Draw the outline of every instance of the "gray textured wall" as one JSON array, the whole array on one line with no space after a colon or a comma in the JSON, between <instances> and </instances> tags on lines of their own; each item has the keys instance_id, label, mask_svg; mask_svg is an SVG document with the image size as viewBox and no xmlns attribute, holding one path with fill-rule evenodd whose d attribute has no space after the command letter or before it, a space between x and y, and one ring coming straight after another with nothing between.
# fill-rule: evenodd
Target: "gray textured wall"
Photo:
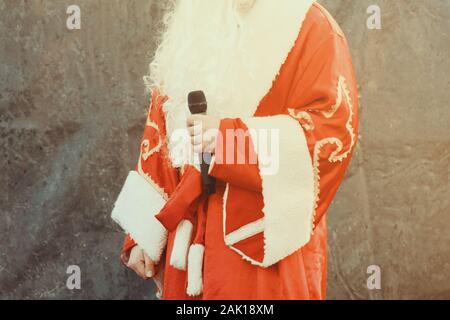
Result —
<instances>
[{"instance_id":1,"label":"gray textured wall","mask_svg":"<svg viewBox=\"0 0 450 320\"><path fill-rule=\"evenodd\" d=\"M147 0L58 0L0 0L0 111L1 149L0 298L89 298L94 299L153 298L153 286L149 283L144 283L120 265L117 255L123 235L109 218L110 210L128 170L135 164L148 101L141 80L154 47L154 29L161 16L160 2ZM450 298L450 216L450 188L449 177L450 159L449 110L450 0L323 0L323 4L331 11L347 34L352 49L361 89L361 135L358 150L346 180L329 212L330 248L329 271L329 299ZM380 4L383 17L383 30L371 31L366 28L366 8L372 4ZM82 29L74 32L66 29L66 7L77 3L82 9ZM69 291L66 287L66 267L72 264L80 265L82 272L82 290ZM367 267L373 264L380 266L382 273L382 290L370 291L365 287Z\"/></svg>"}]
</instances>

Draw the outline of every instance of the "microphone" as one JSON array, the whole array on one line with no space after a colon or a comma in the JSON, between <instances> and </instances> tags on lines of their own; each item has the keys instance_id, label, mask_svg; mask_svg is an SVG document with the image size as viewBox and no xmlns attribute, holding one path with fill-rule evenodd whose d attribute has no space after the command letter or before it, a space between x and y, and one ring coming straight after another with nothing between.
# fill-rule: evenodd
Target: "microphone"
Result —
<instances>
[{"instance_id":1,"label":"microphone","mask_svg":"<svg viewBox=\"0 0 450 320\"><path fill-rule=\"evenodd\" d=\"M215 179L208 175L210 165L212 157L212 154L208 153L202 153L201 156L201 163L200 163L203 188L204 192L209 195L215 193ZM207 103L205 95L203 91L194 91L189 93L188 98L188 103L189 109L192 115L199 114L206 115L207 109Z\"/></svg>"}]
</instances>

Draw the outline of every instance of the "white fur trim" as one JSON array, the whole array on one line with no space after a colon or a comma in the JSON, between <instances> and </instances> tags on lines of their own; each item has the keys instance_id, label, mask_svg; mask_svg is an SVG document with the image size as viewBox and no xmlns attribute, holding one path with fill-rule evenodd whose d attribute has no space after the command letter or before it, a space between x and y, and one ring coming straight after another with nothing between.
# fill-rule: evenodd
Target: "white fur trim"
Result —
<instances>
[{"instance_id":1,"label":"white fur trim","mask_svg":"<svg viewBox=\"0 0 450 320\"><path fill-rule=\"evenodd\" d=\"M173 248L171 255L170 261L170 265L175 268L181 270L185 271L186 269L187 259L189 246L191 242L191 238L193 229L192 223L188 220L181 220L177 227Z\"/></svg>"},{"instance_id":2,"label":"white fur trim","mask_svg":"<svg viewBox=\"0 0 450 320\"><path fill-rule=\"evenodd\" d=\"M203 268L204 250L204 246L200 244L192 244L189 251L188 262L188 277L187 294L190 296L197 296L203 293Z\"/></svg>"},{"instance_id":3,"label":"white fur trim","mask_svg":"<svg viewBox=\"0 0 450 320\"><path fill-rule=\"evenodd\" d=\"M315 179L315 201L313 220L311 221L313 229L316 211L318 207L320 188L320 156L322 149L325 145L335 145L336 147L334 151L329 155L328 160L331 163L341 162L349 156L355 146L356 140L356 136L353 124L354 108L347 82L345 77L340 76L338 80L336 103L331 107L330 111L321 113L327 118L331 118L343 104L344 100L349 113L348 119L346 125L347 130L351 140L350 146L345 150L343 141L335 137L328 137L316 142L314 149L313 160L313 164Z\"/></svg>"},{"instance_id":4,"label":"white fur trim","mask_svg":"<svg viewBox=\"0 0 450 320\"><path fill-rule=\"evenodd\" d=\"M252 263L264 267L270 266L285 258L299 249L309 241L312 229L311 223L314 206L314 179L312 161L302 127L297 121L288 116L279 116L247 119L245 122L248 127L260 161L260 172L262 180L262 192L264 199L264 259L262 263L255 261L232 246L230 247ZM260 132L268 132L270 137L272 130L279 133L278 143L271 142L269 150L265 150L268 142L261 138L268 137ZM248 236L252 235L259 230L261 222L256 222L240 229L248 229ZM268 163L267 158L278 161L276 173L262 166ZM226 203L227 191L224 198L224 226L226 222ZM224 234L225 238L231 236Z\"/></svg>"},{"instance_id":5,"label":"white fur trim","mask_svg":"<svg viewBox=\"0 0 450 320\"><path fill-rule=\"evenodd\" d=\"M215 155L213 154L211 158L209 167L208 172L209 176L211 174L213 169L215 165Z\"/></svg>"},{"instance_id":6,"label":"white fur trim","mask_svg":"<svg viewBox=\"0 0 450 320\"><path fill-rule=\"evenodd\" d=\"M119 224L148 255L151 259L157 263L160 259L167 242L167 231L159 221L154 216L159 213L165 203L163 196L149 184L145 178L140 175L135 171L131 171L128 176L116 202L112 214L112 219Z\"/></svg>"},{"instance_id":7,"label":"white fur trim","mask_svg":"<svg viewBox=\"0 0 450 320\"><path fill-rule=\"evenodd\" d=\"M248 224L226 235L225 239L225 243L230 246L264 231L264 218L263 218Z\"/></svg>"}]
</instances>

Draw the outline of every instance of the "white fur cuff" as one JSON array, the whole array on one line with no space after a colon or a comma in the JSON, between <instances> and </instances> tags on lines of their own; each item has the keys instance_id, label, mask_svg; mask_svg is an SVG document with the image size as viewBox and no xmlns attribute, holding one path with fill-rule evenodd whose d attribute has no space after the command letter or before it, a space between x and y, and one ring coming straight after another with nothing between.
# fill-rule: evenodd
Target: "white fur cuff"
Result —
<instances>
[{"instance_id":1,"label":"white fur cuff","mask_svg":"<svg viewBox=\"0 0 450 320\"><path fill-rule=\"evenodd\" d=\"M170 265L176 269L185 271L187 262L189 246L190 245L193 228L192 223L188 220L181 220L177 228L173 248L170 260Z\"/></svg>"},{"instance_id":2,"label":"white fur cuff","mask_svg":"<svg viewBox=\"0 0 450 320\"><path fill-rule=\"evenodd\" d=\"M167 241L167 231L159 221L154 216L159 213L165 203L165 201L161 194L143 177L135 171L131 171L128 176L112 211L112 219L119 224L148 255L155 263L159 262Z\"/></svg>"}]
</instances>

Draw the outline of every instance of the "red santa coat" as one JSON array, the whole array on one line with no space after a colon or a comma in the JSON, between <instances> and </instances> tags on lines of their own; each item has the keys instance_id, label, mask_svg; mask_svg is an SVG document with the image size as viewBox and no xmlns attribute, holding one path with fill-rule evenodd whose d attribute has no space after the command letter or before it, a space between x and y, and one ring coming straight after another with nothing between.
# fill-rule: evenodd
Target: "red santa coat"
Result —
<instances>
[{"instance_id":1,"label":"red santa coat","mask_svg":"<svg viewBox=\"0 0 450 320\"><path fill-rule=\"evenodd\" d=\"M164 299L325 299L327 275L327 243L326 212L342 181L356 143L358 128L358 93L349 49L344 34L330 15L320 5L313 3L304 20L300 31L270 90L262 97L253 118L228 118L221 121L220 130L223 139L218 139L215 156L209 174L217 179L216 192L208 198L207 212L204 206L205 200L201 193L201 179L197 169L188 164L181 171L173 167L169 157L164 107L167 98L154 89L141 147L140 157L136 170L130 174L113 210L113 217L130 235L126 237L122 256L125 261L129 250L138 243L159 266L158 285ZM260 154L261 132L270 136L274 133L276 138L276 149ZM226 160L231 151L240 156L244 163L234 164ZM267 163L273 150L277 165L274 175ZM229 135L230 130L237 130L242 134ZM226 148L234 138L233 150ZM248 144L238 143L242 137Z\"/></svg>"}]
</instances>

